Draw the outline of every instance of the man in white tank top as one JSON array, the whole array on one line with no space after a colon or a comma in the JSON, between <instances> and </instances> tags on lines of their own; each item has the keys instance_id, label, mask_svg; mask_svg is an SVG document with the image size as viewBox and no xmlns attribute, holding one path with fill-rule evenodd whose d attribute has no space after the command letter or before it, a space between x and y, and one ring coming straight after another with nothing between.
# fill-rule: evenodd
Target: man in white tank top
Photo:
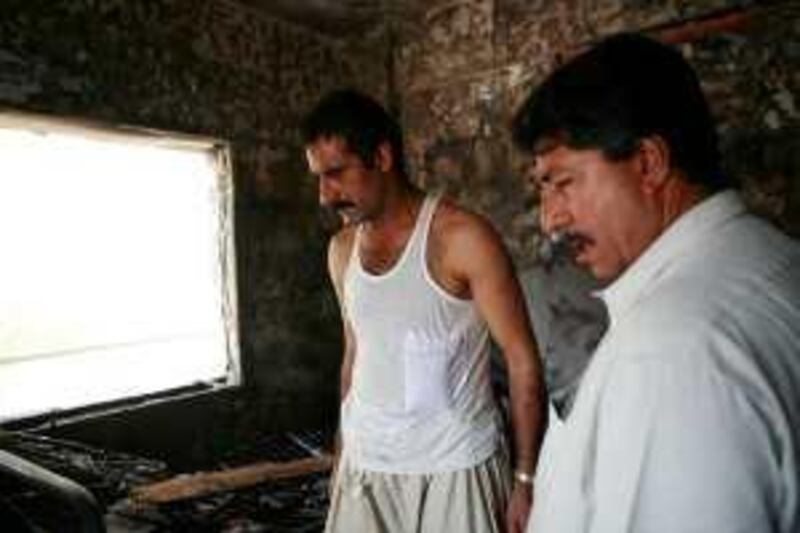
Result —
<instances>
[{"instance_id":1,"label":"man in white tank top","mask_svg":"<svg viewBox=\"0 0 800 533\"><path fill-rule=\"evenodd\" d=\"M486 220L435 196L427 196L410 182L406 172L399 126L373 99L354 91L337 91L324 98L304 120L303 133L309 169L319 179L319 203L336 211L345 225L329 242L328 268L341 306L345 343L341 374L340 446L326 531L343 533L374 532L522 532L531 507L532 480L545 423L545 399L541 368L522 295L509 258L498 235ZM489 378L489 335L502 349L508 371L515 456L513 475Z\"/></svg>"}]
</instances>

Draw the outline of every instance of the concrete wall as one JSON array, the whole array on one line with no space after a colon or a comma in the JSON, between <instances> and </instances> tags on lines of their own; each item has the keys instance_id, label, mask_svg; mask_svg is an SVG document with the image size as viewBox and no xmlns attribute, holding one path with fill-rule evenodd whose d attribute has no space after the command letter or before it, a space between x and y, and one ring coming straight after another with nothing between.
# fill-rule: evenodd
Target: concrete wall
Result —
<instances>
[{"instance_id":1,"label":"concrete wall","mask_svg":"<svg viewBox=\"0 0 800 533\"><path fill-rule=\"evenodd\" d=\"M233 142L236 188L236 235L242 351L246 385L242 393L186 402L61 430L65 433L109 446L159 455L184 449L184 460L201 459L252 431L334 424L340 351L338 312L325 272L326 235L318 217L316 182L308 176L296 128L300 117L324 91L343 85L355 86L385 98L387 77L384 56L384 36L380 28L352 45L273 18L233 0L194 1L190 0L5 0L0 7L0 105L50 114L86 117L114 123L217 136Z\"/></svg>"}]
</instances>

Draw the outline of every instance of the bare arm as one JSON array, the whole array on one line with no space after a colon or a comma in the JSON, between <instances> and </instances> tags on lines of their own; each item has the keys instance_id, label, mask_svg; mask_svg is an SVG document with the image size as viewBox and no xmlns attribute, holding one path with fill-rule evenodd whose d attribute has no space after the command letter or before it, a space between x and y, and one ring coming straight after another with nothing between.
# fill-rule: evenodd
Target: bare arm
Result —
<instances>
[{"instance_id":1,"label":"bare arm","mask_svg":"<svg viewBox=\"0 0 800 533\"><path fill-rule=\"evenodd\" d=\"M344 274L348 264L353 242L352 231L343 230L331 239L328 249L328 270L339 304L343 328L343 336L344 348L340 373L340 398L343 402L350 389L353 364L355 353L355 342L343 299L343 286ZM340 439L337 434L335 446L335 453L338 458L341 446Z\"/></svg>"},{"instance_id":2,"label":"bare arm","mask_svg":"<svg viewBox=\"0 0 800 533\"><path fill-rule=\"evenodd\" d=\"M541 442L546 426L546 396L541 363L530 323L524 298L518 283L511 260L497 237L488 239L476 248L480 252L471 254L472 258L471 290L477 306L486 320L493 337L501 349L505 359L509 378L511 407L516 451L515 470L530 474L534 472Z\"/></svg>"},{"instance_id":3,"label":"bare arm","mask_svg":"<svg viewBox=\"0 0 800 533\"><path fill-rule=\"evenodd\" d=\"M445 265L452 265L452 269L445 266L445 271L452 271L455 280L464 279L468 291L488 325L492 336L502 350L509 375L512 423L516 455L515 471L533 475L546 425L546 397L541 363L528 316L524 298L516 277L512 263L499 236L487 222L477 216L466 213L457 213L452 216L453 223L445 226ZM531 500L531 485L516 482L509 513L509 531L521 531L526 522Z\"/></svg>"}]
</instances>

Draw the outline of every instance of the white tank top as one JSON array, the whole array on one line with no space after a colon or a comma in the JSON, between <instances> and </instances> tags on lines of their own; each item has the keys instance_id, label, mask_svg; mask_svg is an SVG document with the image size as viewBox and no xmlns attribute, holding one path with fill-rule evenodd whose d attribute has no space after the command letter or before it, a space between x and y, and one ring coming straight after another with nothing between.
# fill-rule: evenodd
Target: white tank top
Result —
<instances>
[{"instance_id":1,"label":"white tank top","mask_svg":"<svg viewBox=\"0 0 800 533\"><path fill-rule=\"evenodd\" d=\"M392 473L428 473L468 468L488 458L494 451L501 436L499 418L492 394L489 371L490 344L488 329L472 301L455 298L435 282L428 271L426 258L427 238L439 197L428 196L424 201L412 233L399 260L387 273L372 275L363 268L358 251L361 233L358 227L344 282L344 304L354 332L356 351L350 390L342 405L341 426L344 453L355 468Z\"/></svg>"}]
</instances>

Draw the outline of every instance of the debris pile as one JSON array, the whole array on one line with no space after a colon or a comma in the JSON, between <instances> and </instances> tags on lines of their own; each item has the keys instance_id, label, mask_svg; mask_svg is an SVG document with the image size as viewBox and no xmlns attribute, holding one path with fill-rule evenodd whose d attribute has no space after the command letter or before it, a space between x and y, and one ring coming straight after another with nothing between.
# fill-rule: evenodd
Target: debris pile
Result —
<instances>
[{"instance_id":1,"label":"debris pile","mask_svg":"<svg viewBox=\"0 0 800 533\"><path fill-rule=\"evenodd\" d=\"M328 477L332 458L323 452L324 434L318 430L265 436L229 454L212 470L175 476L163 462L93 448L79 443L30 434L13 433L0 440L0 447L77 482L91 492L105 511L105 524L109 532L130 533L191 532L222 532L226 533L287 532L309 533L322 531L328 503ZM45 526L63 520L51 502L10 480L0 480L0 491L4 502Z\"/></svg>"}]
</instances>

